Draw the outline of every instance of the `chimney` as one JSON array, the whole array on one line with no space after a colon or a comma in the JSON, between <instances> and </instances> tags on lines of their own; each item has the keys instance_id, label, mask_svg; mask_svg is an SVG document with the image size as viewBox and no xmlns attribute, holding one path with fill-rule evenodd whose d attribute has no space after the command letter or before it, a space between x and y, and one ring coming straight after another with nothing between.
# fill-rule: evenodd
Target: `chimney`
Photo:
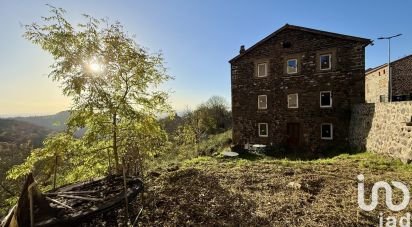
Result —
<instances>
[{"instance_id":1,"label":"chimney","mask_svg":"<svg viewBox=\"0 0 412 227\"><path fill-rule=\"evenodd\" d=\"M239 53L241 54L245 52L245 47L246 46L242 45L241 44Z\"/></svg>"}]
</instances>

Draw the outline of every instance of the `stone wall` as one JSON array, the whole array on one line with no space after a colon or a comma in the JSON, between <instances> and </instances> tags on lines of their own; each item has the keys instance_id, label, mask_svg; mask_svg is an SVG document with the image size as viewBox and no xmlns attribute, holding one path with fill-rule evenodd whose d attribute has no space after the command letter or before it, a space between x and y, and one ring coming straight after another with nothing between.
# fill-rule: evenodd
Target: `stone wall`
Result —
<instances>
[{"instance_id":1,"label":"stone wall","mask_svg":"<svg viewBox=\"0 0 412 227\"><path fill-rule=\"evenodd\" d=\"M412 101L406 102L378 103L361 104L355 105L352 111L349 140L351 145L358 150L365 150L390 156L401 159L403 162L408 163L412 161L412 126L407 126L406 123L411 121L412 113Z\"/></svg>"}]
</instances>

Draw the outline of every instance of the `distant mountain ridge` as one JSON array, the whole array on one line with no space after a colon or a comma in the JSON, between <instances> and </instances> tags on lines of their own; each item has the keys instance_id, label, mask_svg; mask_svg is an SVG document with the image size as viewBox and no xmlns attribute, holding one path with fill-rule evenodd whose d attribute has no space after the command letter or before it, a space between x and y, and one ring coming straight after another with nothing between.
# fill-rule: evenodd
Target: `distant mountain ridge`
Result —
<instances>
[{"instance_id":1,"label":"distant mountain ridge","mask_svg":"<svg viewBox=\"0 0 412 227\"><path fill-rule=\"evenodd\" d=\"M27 122L10 119L0 119L0 143L14 144L18 146L26 143L31 140L31 144L35 147L40 147L44 139L48 134L52 133L52 130L36 125Z\"/></svg>"},{"instance_id":2,"label":"distant mountain ridge","mask_svg":"<svg viewBox=\"0 0 412 227\"><path fill-rule=\"evenodd\" d=\"M65 124L70 115L69 111L63 111L53 115L40 116L20 117L8 118L11 119L29 123L38 126L54 131L59 131L57 132L64 131L66 128L66 124Z\"/></svg>"}]
</instances>

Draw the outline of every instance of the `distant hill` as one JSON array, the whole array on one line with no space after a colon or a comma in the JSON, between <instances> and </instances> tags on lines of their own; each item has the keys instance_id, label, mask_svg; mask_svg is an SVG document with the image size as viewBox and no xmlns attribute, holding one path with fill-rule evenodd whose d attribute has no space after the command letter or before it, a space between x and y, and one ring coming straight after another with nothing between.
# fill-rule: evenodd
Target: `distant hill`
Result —
<instances>
[{"instance_id":1,"label":"distant hill","mask_svg":"<svg viewBox=\"0 0 412 227\"><path fill-rule=\"evenodd\" d=\"M30 140L34 147L38 147L42 145L42 142L45 137L53 131L50 129L29 123L12 119L0 119L0 142L3 143L14 144L17 146L27 143Z\"/></svg>"},{"instance_id":2,"label":"distant hill","mask_svg":"<svg viewBox=\"0 0 412 227\"><path fill-rule=\"evenodd\" d=\"M40 126L53 131L64 131L66 128L65 122L66 122L69 116L69 111L63 111L54 115L38 116L24 117L20 117L10 118L12 119L29 123L35 125Z\"/></svg>"}]
</instances>

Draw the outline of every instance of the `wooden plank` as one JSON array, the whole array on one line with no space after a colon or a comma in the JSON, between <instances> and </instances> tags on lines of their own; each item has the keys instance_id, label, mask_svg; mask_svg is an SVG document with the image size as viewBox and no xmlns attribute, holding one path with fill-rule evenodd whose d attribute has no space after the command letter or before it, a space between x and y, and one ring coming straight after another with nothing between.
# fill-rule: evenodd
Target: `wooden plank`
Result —
<instances>
[{"instance_id":1,"label":"wooden plank","mask_svg":"<svg viewBox=\"0 0 412 227\"><path fill-rule=\"evenodd\" d=\"M64 198L77 199L91 201L102 201L104 200L100 198L88 197L87 197L72 195L58 194L57 197L62 197Z\"/></svg>"},{"instance_id":2,"label":"wooden plank","mask_svg":"<svg viewBox=\"0 0 412 227\"><path fill-rule=\"evenodd\" d=\"M92 191L67 191L55 192L43 193L46 195L57 195L64 194L69 195L74 194L72 195L87 194L91 194L100 192L101 191L94 190Z\"/></svg>"},{"instance_id":3,"label":"wooden plank","mask_svg":"<svg viewBox=\"0 0 412 227\"><path fill-rule=\"evenodd\" d=\"M66 208L73 210L75 210L70 206L69 206L61 202L48 197L45 197L46 199L47 200L54 203Z\"/></svg>"}]
</instances>

